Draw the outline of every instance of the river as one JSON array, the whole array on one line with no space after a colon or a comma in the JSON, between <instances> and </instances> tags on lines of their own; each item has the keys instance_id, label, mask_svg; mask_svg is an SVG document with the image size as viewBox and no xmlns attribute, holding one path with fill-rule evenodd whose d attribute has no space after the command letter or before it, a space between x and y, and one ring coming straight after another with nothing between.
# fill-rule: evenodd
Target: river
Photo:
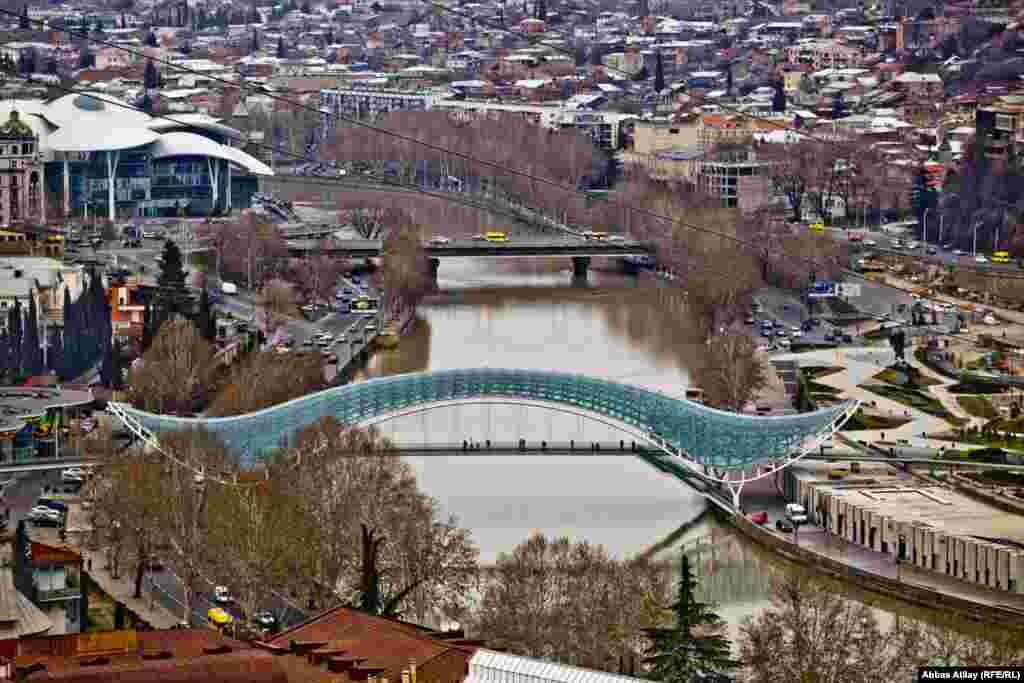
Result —
<instances>
[{"instance_id":1,"label":"river","mask_svg":"<svg viewBox=\"0 0 1024 683\"><path fill-rule=\"evenodd\" d=\"M358 379L399 373L487 366L573 372L614 379L682 396L699 356L691 325L681 310L678 293L614 273L592 271L588 286L573 285L569 263L540 263L533 273L502 266L499 260L445 259L439 274L439 289L452 295L420 309L416 326L396 349L376 354ZM632 457L470 457L458 455L408 459L417 472L422 489L433 496L471 532L480 548L482 564L489 564L536 531L601 544L617 557L633 556L658 545L657 557L674 558L680 545L700 549L701 598L716 601L734 636L740 620L767 604L768 576L788 569L708 514L680 534L676 532L703 513L706 501L688 486ZM379 429L399 443L456 443L464 439L505 441L617 441L623 437L605 426L541 409L500 406L460 406L393 420Z\"/></svg>"}]
</instances>

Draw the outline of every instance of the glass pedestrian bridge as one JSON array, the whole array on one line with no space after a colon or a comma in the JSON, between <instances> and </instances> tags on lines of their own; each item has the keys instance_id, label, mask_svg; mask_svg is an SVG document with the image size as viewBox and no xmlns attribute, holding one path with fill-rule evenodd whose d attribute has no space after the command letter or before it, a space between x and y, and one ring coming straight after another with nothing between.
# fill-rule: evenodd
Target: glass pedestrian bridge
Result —
<instances>
[{"instance_id":1,"label":"glass pedestrian bridge","mask_svg":"<svg viewBox=\"0 0 1024 683\"><path fill-rule=\"evenodd\" d=\"M802 455L835 432L859 405L854 401L809 413L773 417L741 415L713 409L698 403L606 379L562 373L529 370L480 368L396 375L332 388L249 414L217 418L188 418L151 414L118 402L111 411L138 435L148 439L163 432L202 429L218 435L228 447L239 452L243 463L252 466L263 456L285 445L299 430L329 416L344 424L368 426L406 415L463 403L505 403L532 406L579 415L613 426L634 438L658 446L670 460L685 458L690 466L705 466L722 470L745 470ZM664 463L651 462L662 470L678 469L678 464L667 469Z\"/></svg>"}]
</instances>

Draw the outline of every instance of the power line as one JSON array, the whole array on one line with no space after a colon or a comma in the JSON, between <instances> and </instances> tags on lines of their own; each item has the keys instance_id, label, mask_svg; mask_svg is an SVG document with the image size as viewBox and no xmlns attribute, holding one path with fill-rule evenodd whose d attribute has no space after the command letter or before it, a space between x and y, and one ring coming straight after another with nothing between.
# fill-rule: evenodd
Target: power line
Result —
<instances>
[{"instance_id":1,"label":"power line","mask_svg":"<svg viewBox=\"0 0 1024 683\"><path fill-rule=\"evenodd\" d=\"M468 154L450 149L350 117L339 114L338 118L363 128L408 142L476 164L553 187L575 195L588 196L586 192L550 179L526 172L508 168L494 162L480 159ZM242 87L249 91L255 90L275 101L280 101L292 107L312 111L320 115L320 110L278 95L269 94L261 88L249 85L243 85L161 59L151 59L144 53L76 31L59 29L66 34L83 38L87 41L116 49L185 72L225 84L231 87ZM754 242L711 228L697 225L659 214L653 211L610 200L608 204L697 232L715 236L740 246L753 248L756 253L762 253L762 247ZM448 194L431 192L414 185L401 183L385 177L381 179L384 183L413 190L418 193L448 201L454 200ZM792 256L797 260L815 267L831 267L839 264L819 261L808 257ZM850 269L839 267L844 274L865 281L871 280ZM874 283L908 294L917 294L911 290L887 283ZM108 101L120 107L143 111L141 108L123 103ZM289 155L319 163L323 162L294 152ZM23 16L8 9L0 9L0 13L18 17ZM60 85L59 89L95 96ZM183 125L188 125L165 115L158 116ZM39 20L29 19L35 24L44 24ZM952 333L939 333L956 339ZM973 344L970 340L960 338Z\"/></svg>"}]
</instances>

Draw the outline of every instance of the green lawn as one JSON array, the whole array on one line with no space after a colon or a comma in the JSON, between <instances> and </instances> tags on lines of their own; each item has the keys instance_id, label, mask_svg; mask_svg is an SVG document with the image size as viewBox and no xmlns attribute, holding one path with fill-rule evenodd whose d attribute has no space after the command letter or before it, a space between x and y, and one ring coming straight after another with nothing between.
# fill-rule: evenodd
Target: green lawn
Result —
<instances>
[{"instance_id":1,"label":"green lawn","mask_svg":"<svg viewBox=\"0 0 1024 683\"><path fill-rule=\"evenodd\" d=\"M808 379L817 379L826 376L842 372L845 368L830 366L806 366L801 368L802 371Z\"/></svg>"},{"instance_id":2,"label":"green lawn","mask_svg":"<svg viewBox=\"0 0 1024 683\"><path fill-rule=\"evenodd\" d=\"M973 416L983 418L987 420L995 419L999 416L998 412L989 400L980 396L957 396L957 402L966 412Z\"/></svg>"},{"instance_id":3,"label":"green lawn","mask_svg":"<svg viewBox=\"0 0 1024 683\"><path fill-rule=\"evenodd\" d=\"M962 424L962 420L948 413L938 400L929 396L918 390L888 385L861 385L860 388L890 399L948 421L953 424Z\"/></svg>"},{"instance_id":4,"label":"green lawn","mask_svg":"<svg viewBox=\"0 0 1024 683\"><path fill-rule=\"evenodd\" d=\"M888 368L872 377L876 380L899 386L903 386L907 384L907 373L903 371L890 368ZM914 385L927 387L940 384L943 382L924 375L918 371L914 373Z\"/></svg>"},{"instance_id":5,"label":"green lawn","mask_svg":"<svg viewBox=\"0 0 1024 683\"><path fill-rule=\"evenodd\" d=\"M951 393L974 394L1000 394L1007 392L1007 387L969 379L948 387Z\"/></svg>"},{"instance_id":6,"label":"green lawn","mask_svg":"<svg viewBox=\"0 0 1024 683\"><path fill-rule=\"evenodd\" d=\"M909 419L874 415L865 415L863 410L858 410L843 427L842 431L877 430L895 429L905 424L910 421Z\"/></svg>"}]
</instances>

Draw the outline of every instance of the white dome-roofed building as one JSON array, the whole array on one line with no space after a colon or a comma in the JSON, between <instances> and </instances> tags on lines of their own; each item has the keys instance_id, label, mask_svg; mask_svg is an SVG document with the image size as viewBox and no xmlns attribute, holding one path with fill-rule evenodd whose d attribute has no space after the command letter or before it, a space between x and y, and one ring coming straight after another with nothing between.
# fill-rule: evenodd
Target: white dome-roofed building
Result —
<instances>
[{"instance_id":1,"label":"white dome-roofed building","mask_svg":"<svg viewBox=\"0 0 1024 683\"><path fill-rule=\"evenodd\" d=\"M201 216L215 210L250 207L252 195L258 191L258 176L274 173L263 163L231 145L244 141L244 134L205 114L176 114L152 116L123 101L99 92L92 94L69 94L48 102L38 100L0 102L0 118L7 119L11 110L18 110L36 134L42 159L46 164L45 180L48 193L62 199L67 215L116 217L177 215L184 210Z\"/></svg>"}]
</instances>

